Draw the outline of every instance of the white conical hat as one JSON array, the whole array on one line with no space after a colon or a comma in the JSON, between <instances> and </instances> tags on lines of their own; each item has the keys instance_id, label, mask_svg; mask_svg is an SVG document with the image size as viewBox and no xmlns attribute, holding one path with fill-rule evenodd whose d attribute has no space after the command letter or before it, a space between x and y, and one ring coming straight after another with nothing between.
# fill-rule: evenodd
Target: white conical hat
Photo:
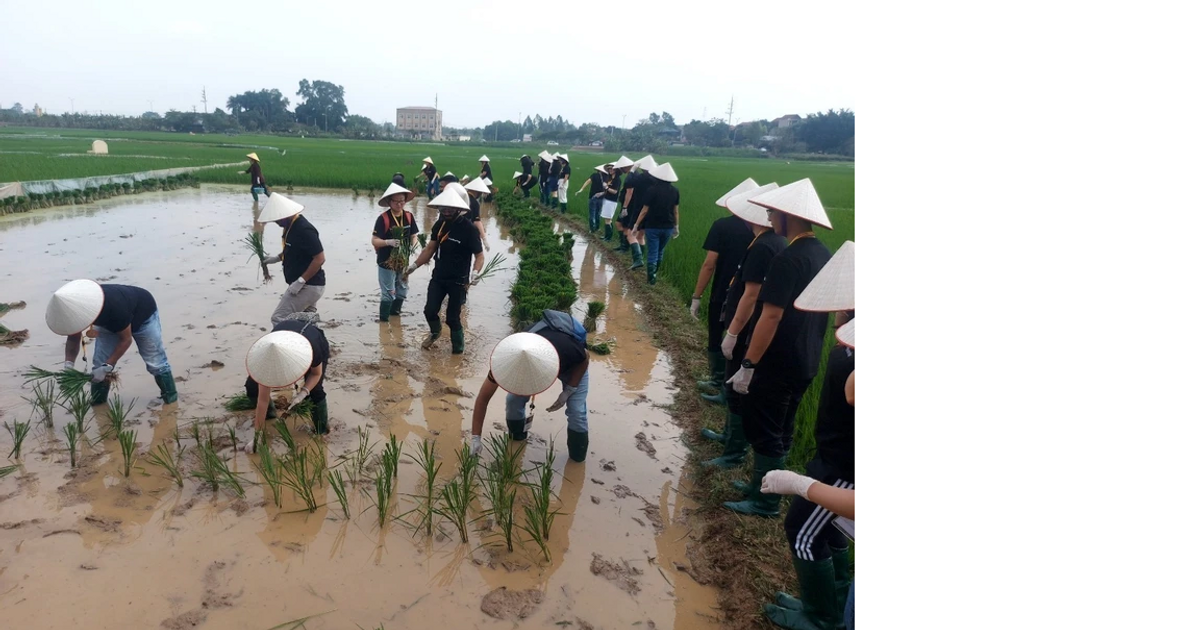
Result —
<instances>
[{"instance_id":1,"label":"white conical hat","mask_svg":"<svg viewBox=\"0 0 1200 630\"><path fill-rule=\"evenodd\" d=\"M855 348L855 326L856 318L836 330L835 335L838 341L851 348Z\"/></svg>"},{"instance_id":2,"label":"white conical hat","mask_svg":"<svg viewBox=\"0 0 1200 630\"><path fill-rule=\"evenodd\" d=\"M82 332L96 320L102 310L104 302L104 294L99 284L92 280L80 279L67 283L54 292L48 304L45 317L47 325L55 334L67 336Z\"/></svg>"},{"instance_id":3,"label":"white conical hat","mask_svg":"<svg viewBox=\"0 0 1200 630\"><path fill-rule=\"evenodd\" d=\"M286 387L298 381L307 373L311 366L313 355L312 345L302 334L291 331L275 331L260 337L249 349L246 359L246 365L249 376L260 385L268 387Z\"/></svg>"},{"instance_id":4,"label":"white conical hat","mask_svg":"<svg viewBox=\"0 0 1200 630\"><path fill-rule=\"evenodd\" d=\"M517 179L521 177L524 173L520 171L515 171L513 177L513 179Z\"/></svg>"},{"instance_id":5,"label":"white conical hat","mask_svg":"<svg viewBox=\"0 0 1200 630\"><path fill-rule=\"evenodd\" d=\"M510 393L521 396L532 396L547 390L557 378L559 367L559 357L554 347L545 337L532 333L521 332L510 335L497 344L491 356L491 372L494 379L501 388Z\"/></svg>"},{"instance_id":6,"label":"white conical hat","mask_svg":"<svg viewBox=\"0 0 1200 630\"><path fill-rule=\"evenodd\" d=\"M538 157L548 162L552 162L554 157L545 150L544 150L538 154Z\"/></svg>"},{"instance_id":7,"label":"white conical hat","mask_svg":"<svg viewBox=\"0 0 1200 630\"><path fill-rule=\"evenodd\" d=\"M393 182L388 187L378 201L378 205L382 207L389 207L389 197L398 194L412 194L412 192Z\"/></svg>"},{"instance_id":8,"label":"white conical hat","mask_svg":"<svg viewBox=\"0 0 1200 630\"><path fill-rule=\"evenodd\" d=\"M794 302L794 307L799 310L819 312L831 312L853 310L855 293L854 269L855 245L853 241L846 241L814 277Z\"/></svg>"},{"instance_id":9,"label":"white conical hat","mask_svg":"<svg viewBox=\"0 0 1200 630\"><path fill-rule=\"evenodd\" d=\"M626 156L622 155L614 164L614 168L624 168L629 166L633 166L635 163Z\"/></svg>"},{"instance_id":10,"label":"white conical hat","mask_svg":"<svg viewBox=\"0 0 1200 630\"><path fill-rule=\"evenodd\" d=\"M447 172L441 175L441 178L452 177L455 175L451 171L447 171Z\"/></svg>"},{"instance_id":11,"label":"white conical hat","mask_svg":"<svg viewBox=\"0 0 1200 630\"><path fill-rule=\"evenodd\" d=\"M433 162L434 161L430 158L432 157L427 157L423 159L423 163L428 163L432 164Z\"/></svg>"},{"instance_id":12,"label":"white conical hat","mask_svg":"<svg viewBox=\"0 0 1200 630\"><path fill-rule=\"evenodd\" d=\"M646 155L633 164L642 170L647 171L651 170L657 167L657 164L651 155Z\"/></svg>"},{"instance_id":13,"label":"white conical hat","mask_svg":"<svg viewBox=\"0 0 1200 630\"><path fill-rule=\"evenodd\" d=\"M606 167L610 165L604 164L602 164L597 166L593 169L601 173L607 174L607 170Z\"/></svg>"},{"instance_id":14,"label":"white conical hat","mask_svg":"<svg viewBox=\"0 0 1200 630\"><path fill-rule=\"evenodd\" d=\"M568 154L564 153L560 154L558 154L558 157L569 163L569 158Z\"/></svg>"},{"instance_id":15,"label":"white conical hat","mask_svg":"<svg viewBox=\"0 0 1200 630\"><path fill-rule=\"evenodd\" d=\"M722 207L726 207L726 201L731 197L748 191L760 186L752 178L748 178L742 182L716 200L716 205Z\"/></svg>"},{"instance_id":16,"label":"white conical hat","mask_svg":"<svg viewBox=\"0 0 1200 630\"><path fill-rule=\"evenodd\" d=\"M481 178L481 180L485 186L489 187L489 192L491 187L493 182L490 178L484 177L485 178Z\"/></svg>"},{"instance_id":17,"label":"white conical hat","mask_svg":"<svg viewBox=\"0 0 1200 630\"><path fill-rule=\"evenodd\" d=\"M485 155L484 155L477 161L482 162L490 162L489 158Z\"/></svg>"},{"instance_id":18,"label":"white conical hat","mask_svg":"<svg viewBox=\"0 0 1200 630\"><path fill-rule=\"evenodd\" d=\"M473 179L464 188L468 191L473 191L486 194L490 192L490 188L486 185L482 179Z\"/></svg>"},{"instance_id":19,"label":"white conical hat","mask_svg":"<svg viewBox=\"0 0 1200 630\"><path fill-rule=\"evenodd\" d=\"M257 220L262 223L274 222L279 220L297 215L303 211L303 206L280 193L276 192L271 194L260 213Z\"/></svg>"},{"instance_id":20,"label":"white conical hat","mask_svg":"<svg viewBox=\"0 0 1200 630\"><path fill-rule=\"evenodd\" d=\"M452 191L459 195L464 200L462 201L467 202L469 196L465 187L461 184L457 182L449 182L444 186L444 190L448 191Z\"/></svg>"},{"instance_id":21,"label":"white conical hat","mask_svg":"<svg viewBox=\"0 0 1200 630\"><path fill-rule=\"evenodd\" d=\"M763 227L771 227L768 212L761 206L750 203L749 199L776 189L780 186L773 182L732 196L726 200L725 207L734 215L752 224Z\"/></svg>"},{"instance_id":22,"label":"white conical hat","mask_svg":"<svg viewBox=\"0 0 1200 630\"><path fill-rule=\"evenodd\" d=\"M445 207L465 210L469 210L468 202L464 199L465 191L462 194L450 189L448 185L443 191L427 204L430 207L436 207L440 208Z\"/></svg>"},{"instance_id":23,"label":"white conical hat","mask_svg":"<svg viewBox=\"0 0 1200 630\"><path fill-rule=\"evenodd\" d=\"M257 162L261 161L260 160L256 153L257 152L252 152L248 154L247 153L246 157Z\"/></svg>"},{"instance_id":24,"label":"white conical hat","mask_svg":"<svg viewBox=\"0 0 1200 630\"><path fill-rule=\"evenodd\" d=\"M670 163L669 162L657 166L648 173L656 179L666 182L677 182L678 178Z\"/></svg>"},{"instance_id":25,"label":"white conical hat","mask_svg":"<svg viewBox=\"0 0 1200 630\"><path fill-rule=\"evenodd\" d=\"M829 229L833 229L827 214L810 180L806 178L782 187L759 197L751 200L752 203L792 215Z\"/></svg>"}]
</instances>

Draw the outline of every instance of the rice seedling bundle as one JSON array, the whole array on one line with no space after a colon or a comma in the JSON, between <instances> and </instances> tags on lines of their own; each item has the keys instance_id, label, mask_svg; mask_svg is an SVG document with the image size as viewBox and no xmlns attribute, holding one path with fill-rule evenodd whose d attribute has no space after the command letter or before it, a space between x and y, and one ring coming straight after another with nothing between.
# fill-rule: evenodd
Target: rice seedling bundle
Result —
<instances>
[{"instance_id":1,"label":"rice seedling bundle","mask_svg":"<svg viewBox=\"0 0 1200 630\"><path fill-rule=\"evenodd\" d=\"M475 279L471 283L471 287L486 279L508 268L500 266L508 259L500 254L495 254L486 264Z\"/></svg>"},{"instance_id":2,"label":"rice seedling bundle","mask_svg":"<svg viewBox=\"0 0 1200 630\"><path fill-rule=\"evenodd\" d=\"M182 461L185 449L174 452L166 443L160 443L147 454L146 458L149 463L162 469L175 483L179 489L183 487L184 477L182 467Z\"/></svg>"},{"instance_id":3,"label":"rice seedling bundle","mask_svg":"<svg viewBox=\"0 0 1200 630\"><path fill-rule=\"evenodd\" d=\"M21 457L21 449L24 441L32 427L32 421L21 422L15 420L11 426L5 421L4 428L8 431L13 440L14 445L8 456L11 459L15 459L19 460Z\"/></svg>"},{"instance_id":4,"label":"rice seedling bundle","mask_svg":"<svg viewBox=\"0 0 1200 630\"><path fill-rule=\"evenodd\" d=\"M66 369L58 371L49 371L35 366L31 366L24 374L26 384L31 382L50 379L55 381L64 396L71 396L80 391L86 386L91 384L92 379L91 374L72 369ZM112 387L119 387L119 378L116 372L110 372L105 379Z\"/></svg>"},{"instance_id":5,"label":"rice seedling bundle","mask_svg":"<svg viewBox=\"0 0 1200 630\"><path fill-rule=\"evenodd\" d=\"M423 248L423 244L419 245L410 237L405 235L405 228L401 226L395 226L389 231L390 238L398 241L400 245L393 247L387 263L388 268L401 273L408 268L413 258L417 256Z\"/></svg>"},{"instance_id":6,"label":"rice seedling bundle","mask_svg":"<svg viewBox=\"0 0 1200 630\"><path fill-rule=\"evenodd\" d=\"M227 399L223 405L226 411L235 412L253 410L256 408L256 402L249 399L249 397L243 392L235 395Z\"/></svg>"},{"instance_id":7,"label":"rice seedling bundle","mask_svg":"<svg viewBox=\"0 0 1200 630\"><path fill-rule=\"evenodd\" d=\"M338 500L346 520L350 519L347 494L345 488L345 481L339 470L327 471L327 478Z\"/></svg>"},{"instance_id":8,"label":"rice seedling bundle","mask_svg":"<svg viewBox=\"0 0 1200 630\"><path fill-rule=\"evenodd\" d=\"M251 253L250 259L257 257L263 276L263 283L271 281L272 277L269 271L266 261L267 256L263 240L263 232L252 231L242 240Z\"/></svg>"}]
</instances>

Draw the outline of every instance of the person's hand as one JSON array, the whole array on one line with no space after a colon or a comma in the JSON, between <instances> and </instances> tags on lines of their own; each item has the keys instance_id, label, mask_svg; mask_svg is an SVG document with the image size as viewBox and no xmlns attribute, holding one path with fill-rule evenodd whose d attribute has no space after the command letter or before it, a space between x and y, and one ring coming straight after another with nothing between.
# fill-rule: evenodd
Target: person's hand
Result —
<instances>
[{"instance_id":1,"label":"person's hand","mask_svg":"<svg viewBox=\"0 0 1200 630\"><path fill-rule=\"evenodd\" d=\"M762 493L789 495L796 495L808 500L808 489L817 480L788 470L772 470L767 473L762 480L761 489Z\"/></svg>"},{"instance_id":2,"label":"person's hand","mask_svg":"<svg viewBox=\"0 0 1200 630\"><path fill-rule=\"evenodd\" d=\"M480 435L472 435L470 439L470 454L474 456L479 455L482 449L482 443Z\"/></svg>"},{"instance_id":3,"label":"person's hand","mask_svg":"<svg viewBox=\"0 0 1200 630\"><path fill-rule=\"evenodd\" d=\"M474 285L478 280L480 273L478 270L472 270L470 277L470 280L468 284Z\"/></svg>"},{"instance_id":4,"label":"person's hand","mask_svg":"<svg viewBox=\"0 0 1200 630\"><path fill-rule=\"evenodd\" d=\"M400 246L400 239L384 239L383 241L386 247L396 247Z\"/></svg>"},{"instance_id":5,"label":"person's hand","mask_svg":"<svg viewBox=\"0 0 1200 630\"><path fill-rule=\"evenodd\" d=\"M601 192L591 196L594 199L599 199L603 197L605 193Z\"/></svg>"},{"instance_id":6,"label":"person's hand","mask_svg":"<svg viewBox=\"0 0 1200 630\"><path fill-rule=\"evenodd\" d=\"M104 381L110 373L114 371L114 366L106 363L94 369L91 374L91 382L96 383L100 383Z\"/></svg>"},{"instance_id":7,"label":"person's hand","mask_svg":"<svg viewBox=\"0 0 1200 630\"><path fill-rule=\"evenodd\" d=\"M416 265L411 265L403 272L402 277L406 280L411 274L417 270L418 266Z\"/></svg>"},{"instance_id":8,"label":"person's hand","mask_svg":"<svg viewBox=\"0 0 1200 630\"><path fill-rule=\"evenodd\" d=\"M726 382L732 386L734 391L740 394L744 395L748 394L748 389L754 374L755 368L751 368L741 367L732 378Z\"/></svg>"},{"instance_id":9,"label":"person's hand","mask_svg":"<svg viewBox=\"0 0 1200 630\"><path fill-rule=\"evenodd\" d=\"M553 412L563 407L568 401L571 396L576 392L578 388L566 385L565 384L563 390L554 403L547 407L547 412Z\"/></svg>"},{"instance_id":10,"label":"person's hand","mask_svg":"<svg viewBox=\"0 0 1200 630\"><path fill-rule=\"evenodd\" d=\"M627 208L622 208L622 210L619 217L623 219L627 217L628 213L628 212Z\"/></svg>"},{"instance_id":11,"label":"person's hand","mask_svg":"<svg viewBox=\"0 0 1200 630\"><path fill-rule=\"evenodd\" d=\"M695 319L699 319L699 312L701 304L701 297L693 297L689 309L691 316Z\"/></svg>"},{"instance_id":12,"label":"person's hand","mask_svg":"<svg viewBox=\"0 0 1200 630\"><path fill-rule=\"evenodd\" d=\"M733 335L727 331L726 332L721 344L721 351L726 360L733 361L733 352L737 342L737 335Z\"/></svg>"},{"instance_id":13,"label":"person's hand","mask_svg":"<svg viewBox=\"0 0 1200 630\"><path fill-rule=\"evenodd\" d=\"M265 264L273 264L281 262L281 257L278 255L274 255L266 258L264 261Z\"/></svg>"},{"instance_id":14,"label":"person's hand","mask_svg":"<svg viewBox=\"0 0 1200 630\"><path fill-rule=\"evenodd\" d=\"M306 282L301 276L289 286L287 290L288 293L294 296L299 294L299 292L305 287Z\"/></svg>"},{"instance_id":15,"label":"person's hand","mask_svg":"<svg viewBox=\"0 0 1200 630\"><path fill-rule=\"evenodd\" d=\"M64 370L73 370L74 368L74 361L64 361L63 366Z\"/></svg>"},{"instance_id":16,"label":"person's hand","mask_svg":"<svg viewBox=\"0 0 1200 630\"><path fill-rule=\"evenodd\" d=\"M678 226L677 226L673 229L673 233L672 238L678 238L680 234L680 232Z\"/></svg>"},{"instance_id":17,"label":"person's hand","mask_svg":"<svg viewBox=\"0 0 1200 630\"><path fill-rule=\"evenodd\" d=\"M290 412L300 404L308 397L310 392L307 388L302 387L298 393L293 398L289 406L287 411Z\"/></svg>"}]
</instances>

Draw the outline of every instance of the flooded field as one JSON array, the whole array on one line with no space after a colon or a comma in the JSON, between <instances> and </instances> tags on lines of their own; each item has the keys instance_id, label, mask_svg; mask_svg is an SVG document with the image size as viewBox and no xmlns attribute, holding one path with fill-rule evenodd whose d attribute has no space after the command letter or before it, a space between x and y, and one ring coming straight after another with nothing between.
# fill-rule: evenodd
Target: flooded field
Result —
<instances>
[{"instance_id":1,"label":"flooded field","mask_svg":"<svg viewBox=\"0 0 1200 630\"><path fill-rule=\"evenodd\" d=\"M550 536L550 561L529 541L508 553L482 518L472 526L469 544L462 544L449 522L430 538L396 520L380 529L367 485L350 490L351 519L346 519L327 484L317 491L325 505L310 514L289 490L278 509L252 465L258 460L226 445L220 453L248 482L244 499L213 492L188 478L181 489L143 457L125 479L115 439L83 448L80 467L72 472L62 431L70 416L60 408L53 428L37 425L25 443L20 470L0 480L0 607L10 628L263 628L308 617L305 628L515 627L600 628L719 628L716 592L693 579L686 546L696 537L678 430L665 410L672 398L670 362L651 345L639 311L612 268L582 238L575 243L573 266L581 287L576 316L591 299L608 303L595 335L617 342L610 356L591 355L589 404L590 446L586 463L567 461L565 413L538 410L522 465L544 461L549 442L554 441L558 516ZM132 349L120 363L120 397L136 401L131 418L140 453L187 432L194 422L234 428L238 441L250 438L250 412L226 413L222 403L243 388L245 351L270 328L269 318L285 285L281 276L264 286L241 240L252 228L255 209L244 187L205 185L198 189L148 194L0 219L0 302L27 302L1 320L11 330L29 329L30 338L17 347L0 347L0 421L25 420L32 412L21 375L31 364L55 370L62 360L63 342L44 325L45 306L54 289L77 277L142 286L155 294L180 400L163 408L154 381ZM491 347L511 331L507 296L520 254L484 205L490 252L508 255L507 269L472 289L464 312L467 352L451 356L447 334L429 351L421 351L428 266L414 274L401 321L377 324L378 289L369 233L380 208L366 196L299 190L294 194L325 245L327 288L317 308L334 353L327 374L332 434L317 444L332 466L357 447L359 428L380 444L392 433L414 455L423 439L435 440L443 480L456 474L456 456L469 426L474 394L487 374ZM423 475L402 453L395 517L411 509ZM484 435L503 429L502 395L491 403ZM279 250L281 228L268 224L264 236L269 254ZM108 421L104 407L97 407L89 437L95 440ZM413 209L425 233L434 221L421 198ZM311 441L300 422L293 429L302 442ZM3 431L0 455L13 446Z\"/></svg>"}]
</instances>

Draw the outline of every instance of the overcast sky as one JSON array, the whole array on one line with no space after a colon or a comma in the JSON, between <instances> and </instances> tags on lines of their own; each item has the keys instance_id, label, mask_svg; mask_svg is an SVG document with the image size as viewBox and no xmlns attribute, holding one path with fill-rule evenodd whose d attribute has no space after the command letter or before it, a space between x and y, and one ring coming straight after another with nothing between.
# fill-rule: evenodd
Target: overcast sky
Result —
<instances>
[{"instance_id":1,"label":"overcast sky","mask_svg":"<svg viewBox=\"0 0 1200 630\"><path fill-rule=\"evenodd\" d=\"M0 41L0 107L39 105L53 113L81 111L136 115L148 110L202 110L201 89L206 86L209 110L224 106L228 96L250 90L277 88L295 105L299 79L326 80L344 86L349 112L393 123L397 106L439 104L447 127L471 127L528 114L561 115L572 122L630 126L653 111L669 111L681 124L695 118L723 117L734 96L733 122L853 107L855 30L852 3L754 0L720 4L727 11L703 10L697 2L645 2L613 4L575 2L501 3L479 1L321 3L226 1L196 3L63 1L47 5L40 2L5 2L2 10L6 27Z\"/></svg>"}]
</instances>

